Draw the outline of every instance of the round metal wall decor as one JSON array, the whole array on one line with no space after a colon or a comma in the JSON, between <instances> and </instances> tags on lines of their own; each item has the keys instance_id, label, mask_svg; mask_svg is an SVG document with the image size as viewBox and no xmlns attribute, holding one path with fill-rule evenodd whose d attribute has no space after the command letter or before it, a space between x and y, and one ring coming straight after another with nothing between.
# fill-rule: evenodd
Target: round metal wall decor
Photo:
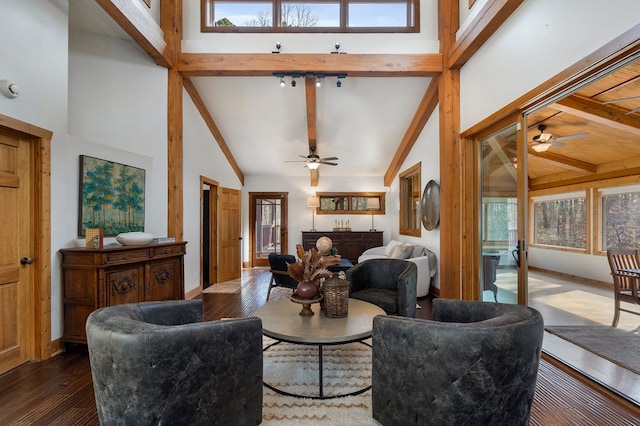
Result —
<instances>
[{"instance_id":1,"label":"round metal wall decor","mask_svg":"<svg viewBox=\"0 0 640 426\"><path fill-rule=\"evenodd\" d=\"M434 180L430 180L425 187L421 200L421 220L425 229L429 231L435 229L439 223L439 197L440 189L438 184Z\"/></svg>"}]
</instances>

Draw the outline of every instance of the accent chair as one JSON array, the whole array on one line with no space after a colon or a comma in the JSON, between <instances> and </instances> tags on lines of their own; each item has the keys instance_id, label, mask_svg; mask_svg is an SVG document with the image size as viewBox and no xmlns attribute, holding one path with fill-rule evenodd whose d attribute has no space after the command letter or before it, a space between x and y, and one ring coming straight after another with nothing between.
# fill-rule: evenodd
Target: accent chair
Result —
<instances>
[{"instance_id":1,"label":"accent chair","mask_svg":"<svg viewBox=\"0 0 640 426\"><path fill-rule=\"evenodd\" d=\"M495 303L441 299L433 299L433 320L385 316L374 317L372 335L372 411L374 419L386 426L429 425L528 425L535 389L543 335L543 318L538 311L524 306Z\"/></svg>"},{"instance_id":2,"label":"accent chair","mask_svg":"<svg viewBox=\"0 0 640 426\"><path fill-rule=\"evenodd\" d=\"M99 309L89 315L86 325L89 356L98 415L101 425L179 425L255 425L261 423L263 391L262 380L262 324L259 318L249 318L202 322L202 300L181 300L118 305Z\"/></svg>"},{"instance_id":3,"label":"accent chair","mask_svg":"<svg viewBox=\"0 0 640 426\"><path fill-rule=\"evenodd\" d=\"M413 262L397 259L370 259L358 264L346 271L346 277L350 284L349 291L349 297L365 301L376 305L382 308L386 314L410 317L415 317L417 298L417 266Z\"/></svg>"},{"instance_id":4,"label":"accent chair","mask_svg":"<svg viewBox=\"0 0 640 426\"><path fill-rule=\"evenodd\" d=\"M287 264L296 262L295 256L287 254L280 254L270 253L268 257L270 266L270 271L272 275L269 284L266 300L268 301L272 289L277 286L285 287L294 290L298 284L298 283L295 279L288 275L288 271Z\"/></svg>"}]
</instances>

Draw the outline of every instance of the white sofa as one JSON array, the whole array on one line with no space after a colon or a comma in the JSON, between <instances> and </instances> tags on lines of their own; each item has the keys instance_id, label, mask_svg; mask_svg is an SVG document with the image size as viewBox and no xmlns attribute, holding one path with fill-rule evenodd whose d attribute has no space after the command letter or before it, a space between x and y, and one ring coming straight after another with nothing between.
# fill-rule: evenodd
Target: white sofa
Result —
<instances>
[{"instance_id":1,"label":"white sofa","mask_svg":"<svg viewBox=\"0 0 640 426\"><path fill-rule=\"evenodd\" d=\"M415 263L418 269L417 284L417 297L425 297L429 292L431 283L437 272L437 260L435 254L425 247L420 245L391 240L386 246L375 247L364 251L358 259L358 263L371 259L388 258L396 258L406 260Z\"/></svg>"}]
</instances>

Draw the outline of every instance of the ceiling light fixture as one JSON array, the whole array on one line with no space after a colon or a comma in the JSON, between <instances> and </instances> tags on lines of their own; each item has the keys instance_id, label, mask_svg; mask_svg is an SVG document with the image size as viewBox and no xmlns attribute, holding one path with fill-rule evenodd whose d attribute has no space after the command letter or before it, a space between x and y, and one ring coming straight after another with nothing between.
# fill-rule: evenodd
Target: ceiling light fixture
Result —
<instances>
[{"instance_id":1,"label":"ceiling light fixture","mask_svg":"<svg viewBox=\"0 0 640 426\"><path fill-rule=\"evenodd\" d=\"M280 53L280 50L282 46L280 42L276 42L275 47L276 47L276 51L272 51L272 53L276 54Z\"/></svg>"},{"instance_id":2,"label":"ceiling light fixture","mask_svg":"<svg viewBox=\"0 0 640 426\"><path fill-rule=\"evenodd\" d=\"M532 149L537 152L544 152L548 150L551 145L551 143L547 142L542 142L544 143L539 143L532 145Z\"/></svg>"},{"instance_id":3,"label":"ceiling light fixture","mask_svg":"<svg viewBox=\"0 0 640 426\"><path fill-rule=\"evenodd\" d=\"M306 168L307 167L312 170L318 169L320 164L321 163L314 162L310 162L306 164Z\"/></svg>"},{"instance_id":4,"label":"ceiling light fixture","mask_svg":"<svg viewBox=\"0 0 640 426\"><path fill-rule=\"evenodd\" d=\"M286 84L285 81L285 77L291 77L291 86L296 88L297 84L296 78L306 77L315 77L315 87L321 87L324 77L337 77L337 87L341 87L344 79L348 76L346 73L330 73L308 72L274 72L272 75L279 79L279 83L283 88Z\"/></svg>"}]
</instances>

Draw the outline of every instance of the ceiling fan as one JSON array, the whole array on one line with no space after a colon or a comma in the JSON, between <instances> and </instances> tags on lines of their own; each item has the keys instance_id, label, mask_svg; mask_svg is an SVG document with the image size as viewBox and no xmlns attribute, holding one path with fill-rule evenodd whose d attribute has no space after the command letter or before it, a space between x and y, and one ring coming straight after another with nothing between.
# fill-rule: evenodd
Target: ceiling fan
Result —
<instances>
[{"instance_id":1,"label":"ceiling fan","mask_svg":"<svg viewBox=\"0 0 640 426\"><path fill-rule=\"evenodd\" d=\"M559 141L584 137L589 136L589 133L583 133L571 135L560 137L555 137L550 133L544 133L548 126L541 124L537 127L541 134L534 136L532 140L529 144L534 151L538 152L542 152L546 151L549 147L554 146L562 146L565 144Z\"/></svg>"},{"instance_id":2,"label":"ceiling fan","mask_svg":"<svg viewBox=\"0 0 640 426\"><path fill-rule=\"evenodd\" d=\"M306 167L312 170L316 169L322 164L334 166L338 164L333 162L339 159L336 157L332 157L320 158L315 152L315 147L310 147L311 154L307 155L308 156L298 155L305 160L301 160L285 161L286 162L304 162Z\"/></svg>"}]
</instances>

